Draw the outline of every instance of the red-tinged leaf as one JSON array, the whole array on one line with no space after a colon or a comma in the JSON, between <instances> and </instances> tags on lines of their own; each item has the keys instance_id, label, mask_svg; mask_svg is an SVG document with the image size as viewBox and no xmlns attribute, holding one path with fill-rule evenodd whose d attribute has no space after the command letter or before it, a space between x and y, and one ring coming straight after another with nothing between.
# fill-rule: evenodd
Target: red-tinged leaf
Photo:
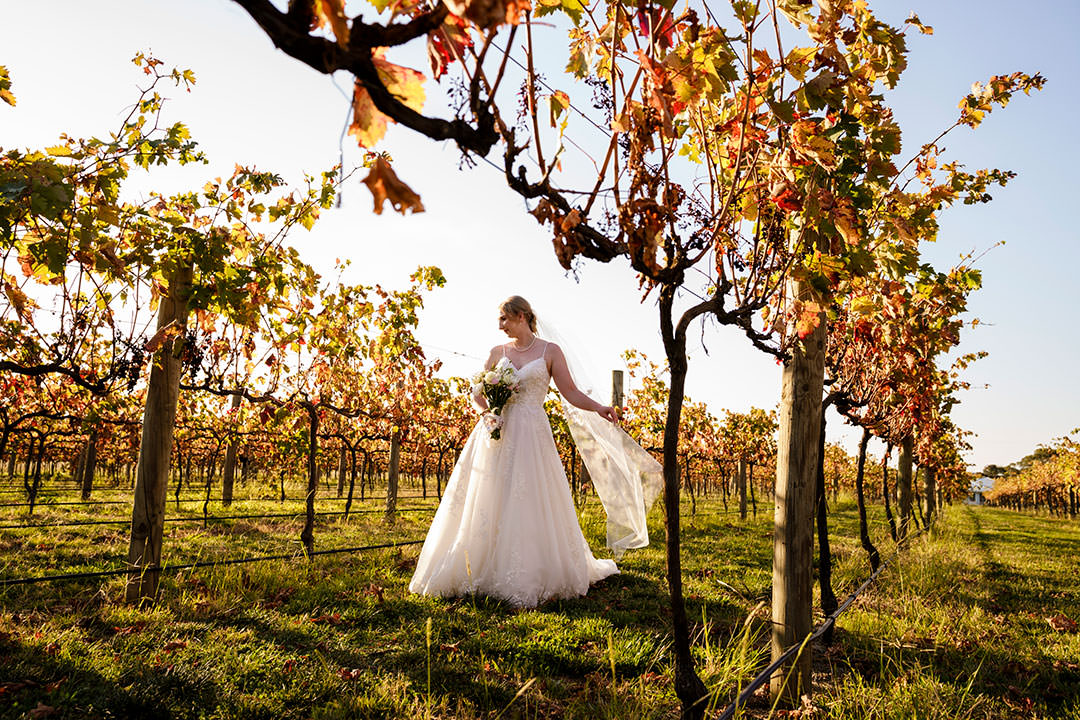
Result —
<instances>
[{"instance_id":1,"label":"red-tinged leaf","mask_svg":"<svg viewBox=\"0 0 1080 720\"><path fill-rule=\"evenodd\" d=\"M346 49L349 43L350 31L347 17L345 13L345 0L313 0L313 28L320 28L329 27L333 33L339 46Z\"/></svg>"},{"instance_id":2,"label":"red-tinged leaf","mask_svg":"<svg viewBox=\"0 0 1080 720\"><path fill-rule=\"evenodd\" d=\"M558 126L557 120L570 108L570 100L567 94L560 90L555 92L549 97L550 115L550 123L553 128Z\"/></svg>"},{"instance_id":3,"label":"red-tinged leaf","mask_svg":"<svg viewBox=\"0 0 1080 720\"><path fill-rule=\"evenodd\" d=\"M463 59L465 49L473 45L472 39L468 36L466 23L462 18L449 13L442 26L428 34L427 50L433 76L437 81L447 70L448 66Z\"/></svg>"},{"instance_id":4,"label":"red-tinged leaf","mask_svg":"<svg viewBox=\"0 0 1080 720\"><path fill-rule=\"evenodd\" d=\"M284 661L282 665L281 672L284 674L288 674L294 671L296 664L296 659L290 658Z\"/></svg>"},{"instance_id":5,"label":"red-tinged leaf","mask_svg":"<svg viewBox=\"0 0 1080 720\"><path fill-rule=\"evenodd\" d=\"M661 49L666 49L672 47L675 28L671 13L661 6L652 6L644 0L639 0L636 17L640 34L645 37L649 37L651 28L654 33L654 39Z\"/></svg>"},{"instance_id":6,"label":"red-tinged leaf","mask_svg":"<svg viewBox=\"0 0 1080 720\"><path fill-rule=\"evenodd\" d=\"M788 212L796 212L802 208L802 201L795 190L790 187L782 186L777 192L770 196L770 200L779 208Z\"/></svg>"},{"instance_id":7,"label":"red-tinged leaf","mask_svg":"<svg viewBox=\"0 0 1080 720\"><path fill-rule=\"evenodd\" d=\"M373 196L375 214L382 214L384 203L389 200L394 209L402 214L424 212L424 208L419 196L397 177L390 165L380 156L371 168L368 175L362 182L367 185Z\"/></svg>"},{"instance_id":8,"label":"red-tinged leaf","mask_svg":"<svg viewBox=\"0 0 1080 720\"><path fill-rule=\"evenodd\" d=\"M795 329L800 339L804 339L816 329L820 321L821 307L816 302L808 301L802 304L798 312Z\"/></svg>"},{"instance_id":9,"label":"red-tinged leaf","mask_svg":"<svg viewBox=\"0 0 1080 720\"><path fill-rule=\"evenodd\" d=\"M170 654L179 650L186 648L188 644L186 641L178 640L174 641L171 641L165 644L162 648L163 651Z\"/></svg>"},{"instance_id":10,"label":"red-tinged leaf","mask_svg":"<svg viewBox=\"0 0 1080 720\"><path fill-rule=\"evenodd\" d=\"M362 676L363 670L355 668L353 669L344 668L340 668L338 672L340 678L347 681L354 681L358 679Z\"/></svg>"}]
</instances>

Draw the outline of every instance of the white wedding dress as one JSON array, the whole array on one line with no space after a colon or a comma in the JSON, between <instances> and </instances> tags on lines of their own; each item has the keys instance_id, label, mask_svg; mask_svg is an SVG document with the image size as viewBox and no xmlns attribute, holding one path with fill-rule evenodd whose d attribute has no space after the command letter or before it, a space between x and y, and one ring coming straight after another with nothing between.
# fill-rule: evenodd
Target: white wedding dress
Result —
<instances>
[{"instance_id":1,"label":"white wedding dress","mask_svg":"<svg viewBox=\"0 0 1080 720\"><path fill-rule=\"evenodd\" d=\"M409 588L414 593L442 596L460 596L474 593L502 599L518 607L533 607L549 599L584 596L591 584L619 571L613 560L594 558L580 528L562 462L557 452L543 403L551 379L543 355L518 368L519 388L504 408L501 438L494 441L483 421L477 423L465 445L452 474L421 551Z\"/></svg>"}]
</instances>

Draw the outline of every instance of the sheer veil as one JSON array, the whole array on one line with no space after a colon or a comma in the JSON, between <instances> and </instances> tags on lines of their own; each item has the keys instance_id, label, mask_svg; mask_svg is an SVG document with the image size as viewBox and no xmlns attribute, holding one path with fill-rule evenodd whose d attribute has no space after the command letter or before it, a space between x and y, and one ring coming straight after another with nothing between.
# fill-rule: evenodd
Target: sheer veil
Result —
<instances>
[{"instance_id":1,"label":"sheer veil","mask_svg":"<svg viewBox=\"0 0 1080 720\"><path fill-rule=\"evenodd\" d=\"M572 437L588 471L594 488L607 514L607 543L617 560L627 549L645 547L648 543L646 515L663 488L662 468L659 462L640 446L619 426L604 419L595 413L576 408L563 398L562 403ZM602 378L579 357L552 324L538 319L538 333L541 338L558 344L562 350L575 385L583 392L599 402L603 402L600 390L604 385L597 382Z\"/></svg>"}]
</instances>

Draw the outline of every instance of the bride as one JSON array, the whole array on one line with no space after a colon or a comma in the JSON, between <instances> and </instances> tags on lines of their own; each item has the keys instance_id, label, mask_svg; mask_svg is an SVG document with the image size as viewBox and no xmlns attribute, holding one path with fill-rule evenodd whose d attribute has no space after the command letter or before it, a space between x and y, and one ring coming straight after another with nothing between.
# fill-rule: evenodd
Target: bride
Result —
<instances>
[{"instance_id":1,"label":"bride","mask_svg":"<svg viewBox=\"0 0 1080 720\"><path fill-rule=\"evenodd\" d=\"M594 558L579 526L568 483L543 404L551 379L562 394L572 432L608 515L608 541L618 557L625 548L647 545L645 514L660 490L660 465L615 425L615 410L594 400L576 386L562 348L537 336L536 317L527 301L514 295L500 306L499 327L511 341L492 349L484 368L491 369L505 357L517 373L519 387L503 409L500 439L492 439L491 426L482 419L473 430L460 455L423 546L409 588L410 592L448 597L475 593L503 599L518 607L532 607L551 599L583 596L591 584L620 571L613 560ZM478 393L473 399L482 410L487 410L486 400Z\"/></svg>"}]
</instances>

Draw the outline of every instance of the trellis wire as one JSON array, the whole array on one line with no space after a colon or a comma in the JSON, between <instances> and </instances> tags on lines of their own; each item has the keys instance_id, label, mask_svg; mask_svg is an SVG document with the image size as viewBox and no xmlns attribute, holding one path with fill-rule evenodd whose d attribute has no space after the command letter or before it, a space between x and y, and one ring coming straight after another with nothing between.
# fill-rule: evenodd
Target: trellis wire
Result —
<instances>
[{"instance_id":1,"label":"trellis wire","mask_svg":"<svg viewBox=\"0 0 1080 720\"><path fill-rule=\"evenodd\" d=\"M171 516L164 519L165 523L215 521L268 518L293 518L302 519L305 515L304 511L289 513L268 513L241 515L213 516L205 516L194 515L182 517ZM131 518L121 519L47 522L37 523L0 525L0 530L27 529L46 527L67 527L105 525L130 525ZM385 513L385 509L366 509L362 510L338 511L319 511L314 513L315 516L328 516ZM405 508L397 508L394 512L419 512L436 510L436 507L409 507Z\"/></svg>"},{"instance_id":2,"label":"trellis wire","mask_svg":"<svg viewBox=\"0 0 1080 720\"><path fill-rule=\"evenodd\" d=\"M854 591L803 641L790 647L768 666L752 679L748 685L740 691L735 700L718 716L717 720L731 720L740 707L744 707L752 695L771 678L772 674L789 659L827 632L858 597L898 555L904 545L900 545L890 558L881 562L876 570ZM906 543L922 534L921 530L902 541Z\"/></svg>"},{"instance_id":3,"label":"trellis wire","mask_svg":"<svg viewBox=\"0 0 1080 720\"><path fill-rule=\"evenodd\" d=\"M296 553L221 560L203 561L173 565L142 567L142 571L157 571L164 572L249 563L276 560L292 560L315 556L410 546L424 543L422 539L397 542L313 551L309 553ZM0 588L21 585L67 580L90 579L135 573L136 568L122 568L109 570L20 578L4 579L0 580Z\"/></svg>"}]
</instances>

